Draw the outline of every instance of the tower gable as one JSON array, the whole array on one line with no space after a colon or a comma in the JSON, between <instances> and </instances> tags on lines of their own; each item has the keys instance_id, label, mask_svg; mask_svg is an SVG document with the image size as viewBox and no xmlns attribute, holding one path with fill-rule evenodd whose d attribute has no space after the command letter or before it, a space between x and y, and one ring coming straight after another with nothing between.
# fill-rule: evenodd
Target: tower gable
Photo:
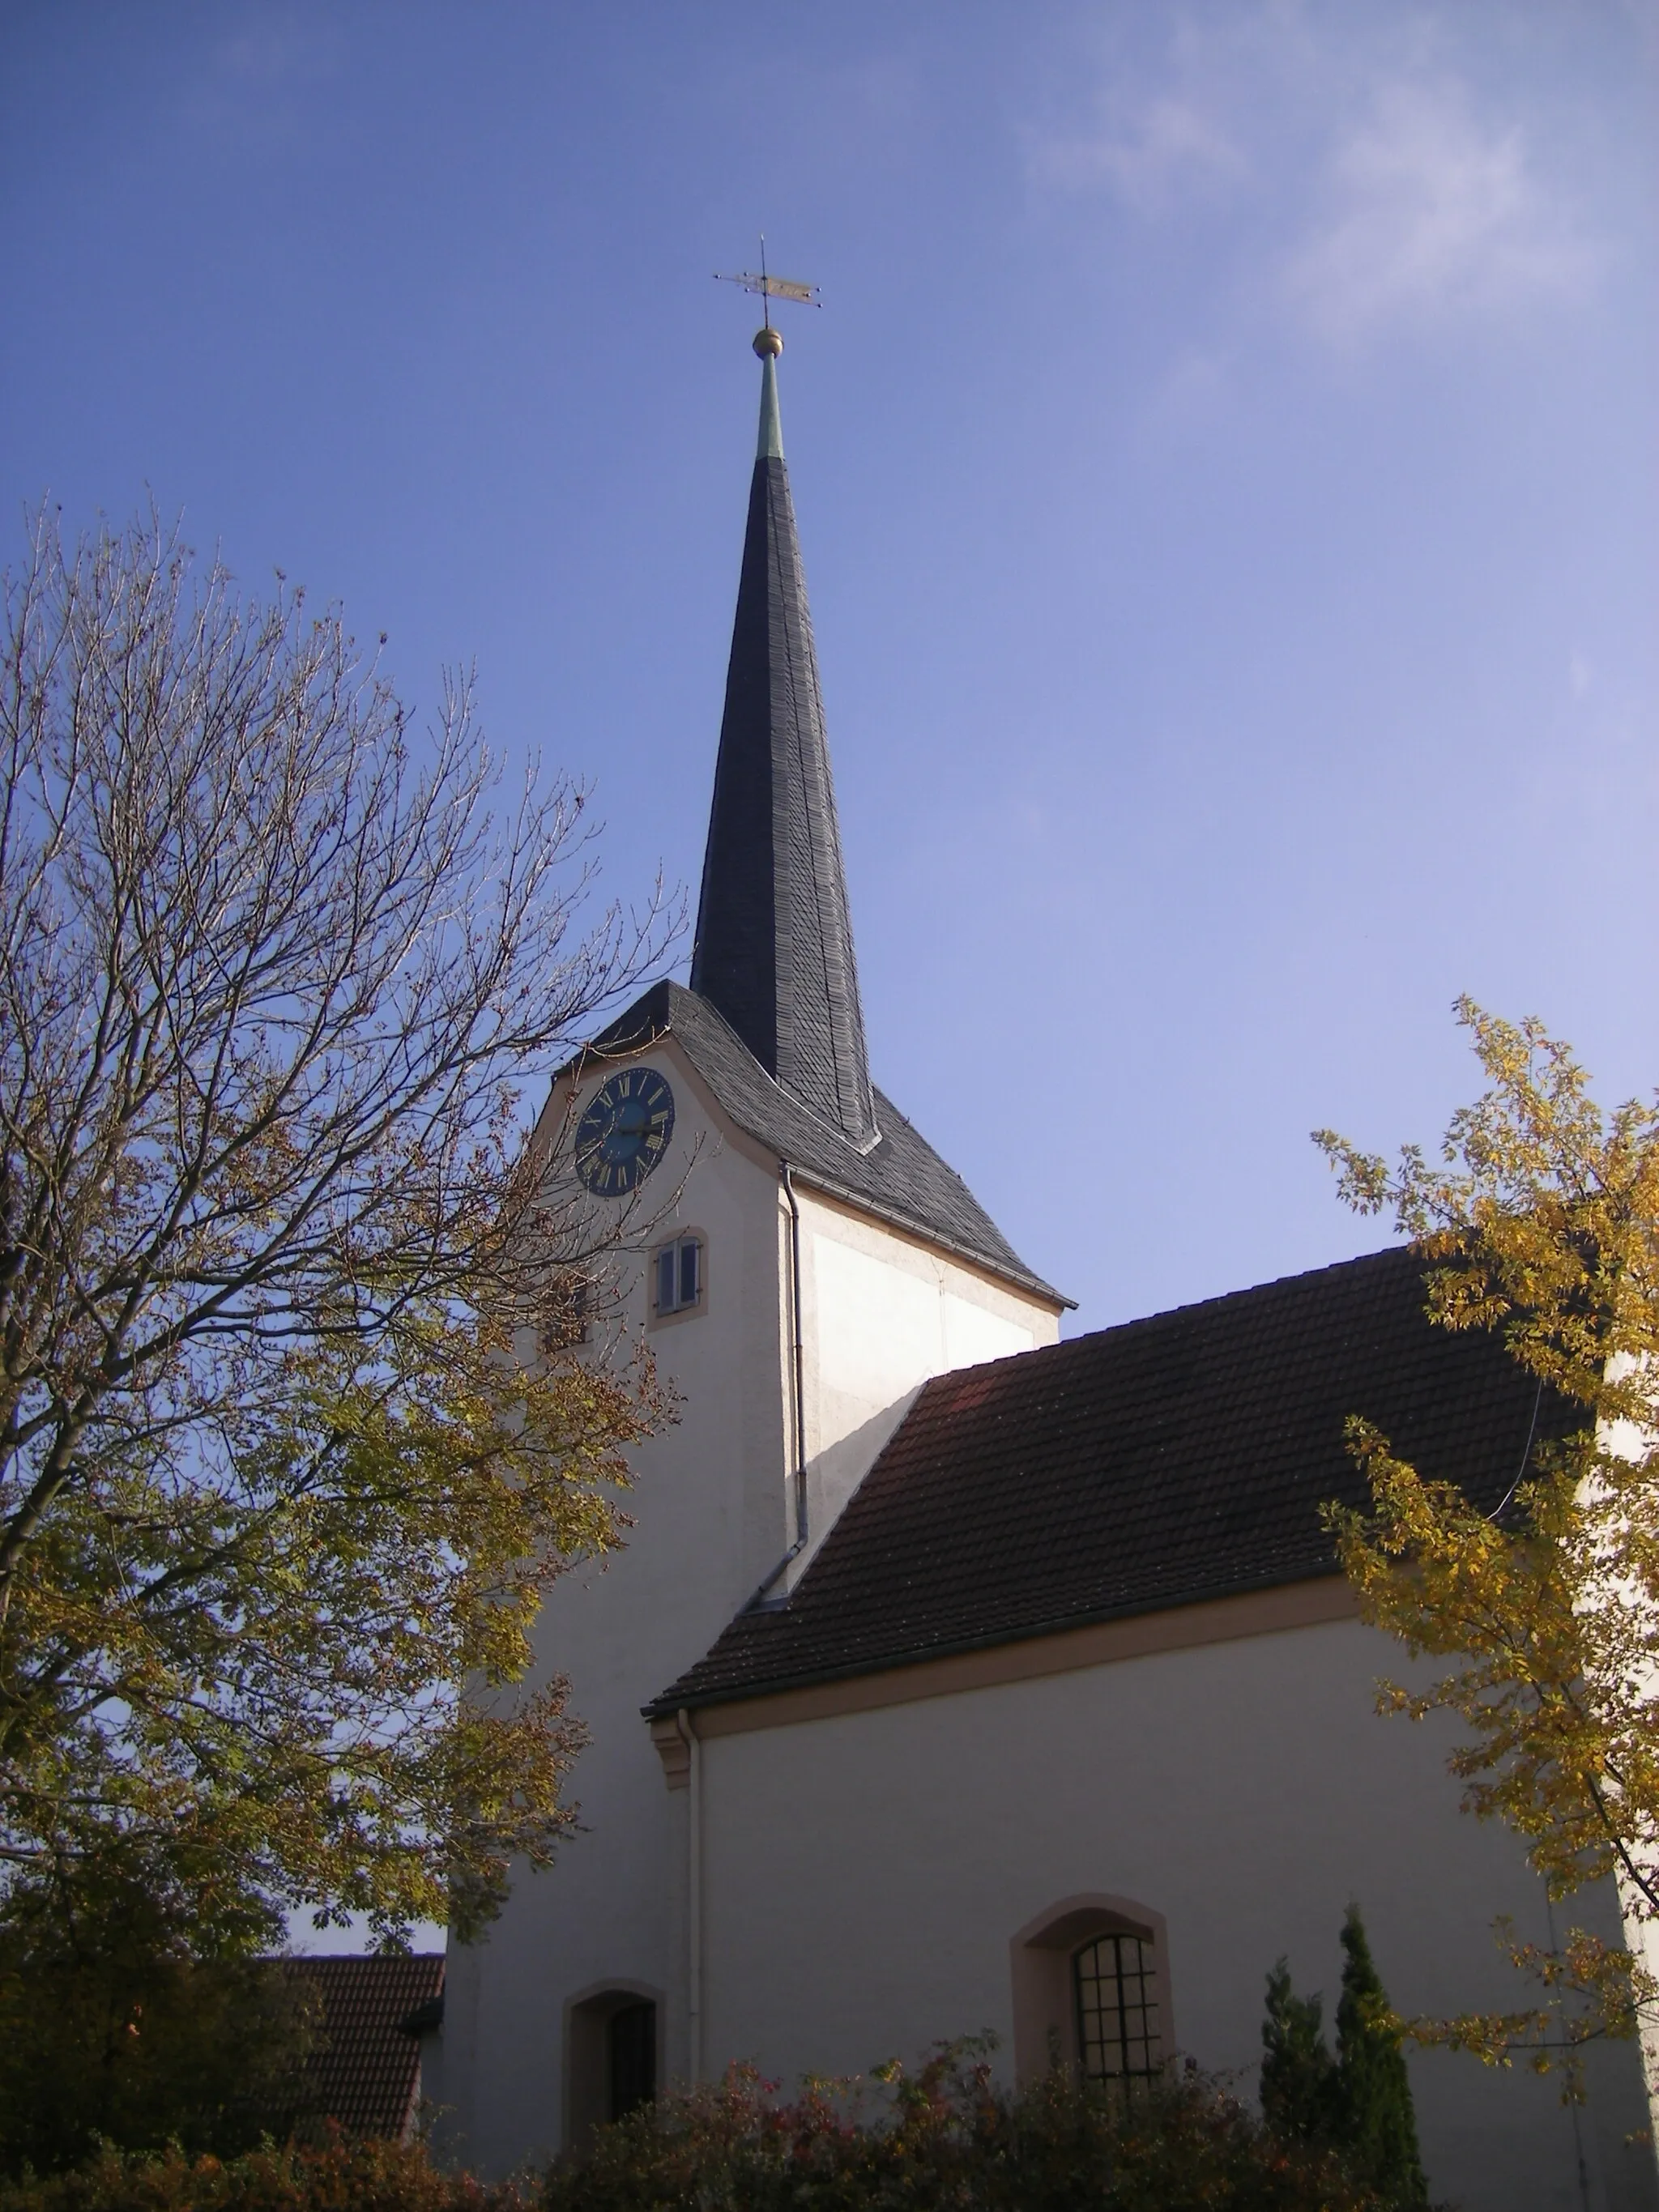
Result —
<instances>
[{"instance_id":1,"label":"tower gable","mask_svg":"<svg viewBox=\"0 0 1659 2212\"><path fill-rule=\"evenodd\" d=\"M966 1260L1037 1297L1056 1312L1071 1302L1036 1274L1019 1257L963 1182L884 1094L872 1091L880 1127L872 1142L860 1149L769 1073L723 1014L705 996L665 980L653 986L596 1039L582 1059L584 1067L633 1055L660 1036L672 1035L735 1125L808 1182L863 1212Z\"/></svg>"}]
</instances>

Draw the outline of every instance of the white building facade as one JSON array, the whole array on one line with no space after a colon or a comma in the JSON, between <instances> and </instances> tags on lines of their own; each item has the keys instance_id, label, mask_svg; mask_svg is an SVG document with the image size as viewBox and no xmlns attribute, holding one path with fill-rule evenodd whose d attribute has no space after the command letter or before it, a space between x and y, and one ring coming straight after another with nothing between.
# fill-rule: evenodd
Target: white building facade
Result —
<instances>
[{"instance_id":1,"label":"white building facade","mask_svg":"<svg viewBox=\"0 0 1659 2212\"><path fill-rule=\"evenodd\" d=\"M1393 2002L1407 2014L1514 2005L1518 1990L1492 1923L1544 1944L1559 1931L1512 1837L1462 1814L1442 1735L1375 1715L1375 1682L1397 1656L1357 1620L1317 1516L1323 1498L1353 1492L1341 1420L1370 1413L1425 1465L1501 1493L1530 1434L1533 1394L1496 1346L1431 1329L1410 1257L1395 1252L1060 1345L1061 1297L1022 1263L962 1183L869 1079L813 648L777 419L774 333L762 333L763 409L690 987L656 985L554 1086L543 1135L569 1135L594 1208L629 1207L637 1249L617 1283L617 1326L644 1337L679 1397L679 1421L639 1452L627 1547L550 1591L539 1645L591 1734L574 1781L582 1822L550 1873L523 1878L485 1938L450 1950L443 2023L426 2063L442 2143L484 2173L579 2148L592 2126L657 2088L753 2058L769 2075L852 2072L988 2027L1011 2080L1053 2061L1131 2072L1190 2057L1251 2093L1267 1972L1279 1954L1334 2001L1342 1912L1358 1898ZM1588 2106L1564 2107L1553 2084L1436 2051L1411 2060L1431 2189L1475 2212L1659 2208L1639 2054L1613 2047L1595 2055ZM1135 1979L1136 2027L1097 2045L1083 1973Z\"/></svg>"}]
</instances>

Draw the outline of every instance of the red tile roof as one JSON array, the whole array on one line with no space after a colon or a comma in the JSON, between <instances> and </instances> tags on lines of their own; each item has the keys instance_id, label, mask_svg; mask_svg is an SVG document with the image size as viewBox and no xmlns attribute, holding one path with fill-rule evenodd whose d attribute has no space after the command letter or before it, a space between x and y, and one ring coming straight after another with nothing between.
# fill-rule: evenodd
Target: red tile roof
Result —
<instances>
[{"instance_id":1,"label":"red tile roof","mask_svg":"<svg viewBox=\"0 0 1659 2212\"><path fill-rule=\"evenodd\" d=\"M413 2126L420 2091L420 2042L403 2024L441 1996L445 1978L443 1954L398 1956L298 1956L288 1961L289 1969L313 1983L321 1991L327 2045L313 2054L307 2067L307 2100L311 2117L334 2119L350 2134L404 2139Z\"/></svg>"},{"instance_id":2,"label":"red tile roof","mask_svg":"<svg viewBox=\"0 0 1659 2212\"><path fill-rule=\"evenodd\" d=\"M1420 1262L1395 1249L929 1381L785 1605L740 1613L702 1659L647 1709L655 1713L890 1668L937 1656L1335 1572L1319 1508L1329 1498L1362 1504L1365 1486L1344 1446L1347 1416L1369 1418L1428 1476L1458 1481L1480 1504L1495 1506L1515 1483L1535 1437L1561 1433L1583 1419L1539 1389L1492 1334L1449 1332L1427 1319Z\"/></svg>"}]
</instances>

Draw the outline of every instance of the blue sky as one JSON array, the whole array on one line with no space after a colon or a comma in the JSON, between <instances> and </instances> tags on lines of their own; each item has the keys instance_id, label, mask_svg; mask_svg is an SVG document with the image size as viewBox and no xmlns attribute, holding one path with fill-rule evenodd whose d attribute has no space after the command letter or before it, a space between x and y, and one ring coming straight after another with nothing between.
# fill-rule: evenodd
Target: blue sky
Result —
<instances>
[{"instance_id":1,"label":"blue sky","mask_svg":"<svg viewBox=\"0 0 1659 2212\"><path fill-rule=\"evenodd\" d=\"M608 891L637 897L657 870L696 890L753 439L755 306L709 276L750 264L763 227L775 267L822 284L824 311L787 310L783 416L819 641L875 1072L1091 1327L1340 1257L1380 1239L1339 1209L1306 1132L1328 1121L1376 1146L1435 1136L1474 1079L1448 1007L1458 990L1573 1038L1610 1098L1658 1083L1656 426L1655 10L1600 0L1176 6L1141 0L574 5L9 4L0 106L8 284L0 334L0 485L10 559L27 505L49 492L75 525L155 498L257 589L278 566L376 635L405 696L430 703L442 663L477 661L484 721L510 762L532 752L597 782Z\"/></svg>"}]
</instances>

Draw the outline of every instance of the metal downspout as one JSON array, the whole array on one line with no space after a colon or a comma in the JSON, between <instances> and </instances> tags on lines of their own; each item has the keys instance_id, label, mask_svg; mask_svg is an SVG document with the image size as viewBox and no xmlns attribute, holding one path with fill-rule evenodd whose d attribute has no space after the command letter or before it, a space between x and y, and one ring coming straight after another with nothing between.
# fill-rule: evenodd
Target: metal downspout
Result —
<instances>
[{"instance_id":1,"label":"metal downspout","mask_svg":"<svg viewBox=\"0 0 1659 2212\"><path fill-rule=\"evenodd\" d=\"M801 1279L801 1219L789 1162L780 1159L782 1187L791 1216L790 1250L792 1449L796 1535L787 1549L747 1601L744 1610L757 1606L805 1547L809 1531L807 1467L805 1427L804 1346Z\"/></svg>"},{"instance_id":2,"label":"metal downspout","mask_svg":"<svg viewBox=\"0 0 1659 2212\"><path fill-rule=\"evenodd\" d=\"M687 1971L688 2075L694 2084L701 2079L702 2052L702 1780L701 1768L701 1746L688 1708L677 1711L674 1726L688 1748Z\"/></svg>"},{"instance_id":3,"label":"metal downspout","mask_svg":"<svg viewBox=\"0 0 1659 2212\"><path fill-rule=\"evenodd\" d=\"M804 1354L801 1274L801 1218L789 1162L781 1161L782 1186L791 1213L791 1290L792 1293L794 1474L796 1516L795 1552L804 1547L808 1537L807 1461L805 1429Z\"/></svg>"}]
</instances>

